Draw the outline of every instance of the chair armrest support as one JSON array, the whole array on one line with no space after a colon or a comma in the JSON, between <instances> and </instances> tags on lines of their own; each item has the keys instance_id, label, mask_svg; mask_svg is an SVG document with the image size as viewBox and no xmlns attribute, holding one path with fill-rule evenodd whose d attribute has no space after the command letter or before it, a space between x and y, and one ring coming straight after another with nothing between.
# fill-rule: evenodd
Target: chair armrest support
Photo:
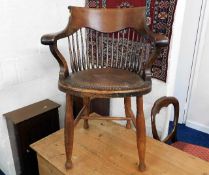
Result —
<instances>
[{"instance_id":1,"label":"chair armrest support","mask_svg":"<svg viewBox=\"0 0 209 175\"><path fill-rule=\"evenodd\" d=\"M145 81L151 81L152 76L151 78L152 75L151 70L150 68L146 68L142 73L142 77L144 80Z\"/></svg>"},{"instance_id":2,"label":"chair armrest support","mask_svg":"<svg viewBox=\"0 0 209 175\"><path fill-rule=\"evenodd\" d=\"M177 127L178 123L179 113L179 104L178 100L174 97L162 97L158 99L154 104L151 111L151 120L152 130L153 138L160 141L160 140L156 127L156 116L160 111L163 107L168 107L171 103L174 107L174 127L170 134L163 140L161 141L167 143L170 139L173 142L177 141L176 140Z\"/></svg>"},{"instance_id":3,"label":"chair armrest support","mask_svg":"<svg viewBox=\"0 0 209 175\"><path fill-rule=\"evenodd\" d=\"M162 48L167 46L169 45L169 41L168 37L165 36L165 35L153 33L153 32L148 29L150 28L145 28L145 30L148 36L150 36L152 40L154 40L156 48L153 50L151 55L147 63L145 68L151 68L151 67L160 53Z\"/></svg>"},{"instance_id":4,"label":"chair armrest support","mask_svg":"<svg viewBox=\"0 0 209 175\"><path fill-rule=\"evenodd\" d=\"M70 75L69 74L67 63L64 57L60 52L57 47L57 46L56 42L55 44L49 45L50 49L51 52L56 59L59 64L60 68L59 77L60 80L65 78Z\"/></svg>"}]
</instances>

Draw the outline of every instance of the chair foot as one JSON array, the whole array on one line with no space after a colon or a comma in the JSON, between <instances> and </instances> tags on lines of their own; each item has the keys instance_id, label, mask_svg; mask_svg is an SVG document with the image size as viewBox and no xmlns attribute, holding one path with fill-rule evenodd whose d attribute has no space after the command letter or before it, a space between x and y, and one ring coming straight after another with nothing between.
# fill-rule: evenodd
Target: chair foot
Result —
<instances>
[{"instance_id":1,"label":"chair foot","mask_svg":"<svg viewBox=\"0 0 209 175\"><path fill-rule=\"evenodd\" d=\"M139 163L138 168L141 172L145 171L146 170L146 166L145 163Z\"/></svg>"},{"instance_id":2,"label":"chair foot","mask_svg":"<svg viewBox=\"0 0 209 175\"><path fill-rule=\"evenodd\" d=\"M84 126L83 124L84 129L88 129L89 127L89 125L88 120L84 120Z\"/></svg>"},{"instance_id":3,"label":"chair foot","mask_svg":"<svg viewBox=\"0 0 209 175\"><path fill-rule=\"evenodd\" d=\"M73 165L71 160L67 161L66 160L65 167L67 169L71 169Z\"/></svg>"}]
</instances>

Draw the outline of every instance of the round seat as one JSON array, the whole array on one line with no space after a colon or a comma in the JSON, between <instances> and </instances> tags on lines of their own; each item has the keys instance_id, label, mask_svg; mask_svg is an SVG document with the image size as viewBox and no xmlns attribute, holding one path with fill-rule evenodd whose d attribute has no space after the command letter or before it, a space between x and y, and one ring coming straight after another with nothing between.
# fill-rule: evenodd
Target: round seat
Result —
<instances>
[{"instance_id":1,"label":"round seat","mask_svg":"<svg viewBox=\"0 0 209 175\"><path fill-rule=\"evenodd\" d=\"M67 92L67 90L70 94L71 90L74 93L80 94L80 96L91 96L94 94L104 97L107 96L116 97L120 95L125 96L135 95L137 94L142 95L147 93L150 92L151 88L151 82L144 81L138 74L131 72L127 70L112 68L99 68L95 69L91 69L78 72L72 74L68 77L65 79L60 81L59 83L59 87L61 91Z\"/></svg>"}]
</instances>

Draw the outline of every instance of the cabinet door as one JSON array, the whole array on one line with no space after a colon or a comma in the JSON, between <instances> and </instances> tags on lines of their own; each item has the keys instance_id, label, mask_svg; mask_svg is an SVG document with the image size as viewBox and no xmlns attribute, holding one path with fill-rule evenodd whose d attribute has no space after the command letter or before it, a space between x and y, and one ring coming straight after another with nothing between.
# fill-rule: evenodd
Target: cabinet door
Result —
<instances>
[{"instance_id":1,"label":"cabinet door","mask_svg":"<svg viewBox=\"0 0 209 175\"><path fill-rule=\"evenodd\" d=\"M23 162L21 166L23 174L26 175L30 175L28 174L34 175L38 175L38 165L37 161L36 154L30 147L30 143L31 144L41 139L58 130L59 130L59 124L58 109L54 109L54 110L49 111L46 113L44 113L31 119L18 124L17 129L17 131L19 139L19 143L20 153L22 161Z\"/></svg>"}]
</instances>

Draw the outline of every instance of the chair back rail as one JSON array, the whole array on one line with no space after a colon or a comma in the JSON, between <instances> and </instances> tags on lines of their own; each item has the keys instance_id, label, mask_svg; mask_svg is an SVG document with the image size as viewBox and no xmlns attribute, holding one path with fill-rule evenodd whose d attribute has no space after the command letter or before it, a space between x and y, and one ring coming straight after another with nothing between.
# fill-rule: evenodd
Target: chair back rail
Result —
<instances>
[{"instance_id":1,"label":"chair back rail","mask_svg":"<svg viewBox=\"0 0 209 175\"><path fill-rule=\"evenodd\" d=\"M84 27L86 28L90 28L100 32L106 33L110 33L114 32L119 31L126 28L132 28L136 30L137 31L144 30L145 22L145 7L130 8L124 9L117 8L111 9L106 8L100 9L92 8L74 7L70 6L69 8L71 15L71 20L69 24L70 25L72 29L77 30Z\"/></svg>"}]
</instances>

